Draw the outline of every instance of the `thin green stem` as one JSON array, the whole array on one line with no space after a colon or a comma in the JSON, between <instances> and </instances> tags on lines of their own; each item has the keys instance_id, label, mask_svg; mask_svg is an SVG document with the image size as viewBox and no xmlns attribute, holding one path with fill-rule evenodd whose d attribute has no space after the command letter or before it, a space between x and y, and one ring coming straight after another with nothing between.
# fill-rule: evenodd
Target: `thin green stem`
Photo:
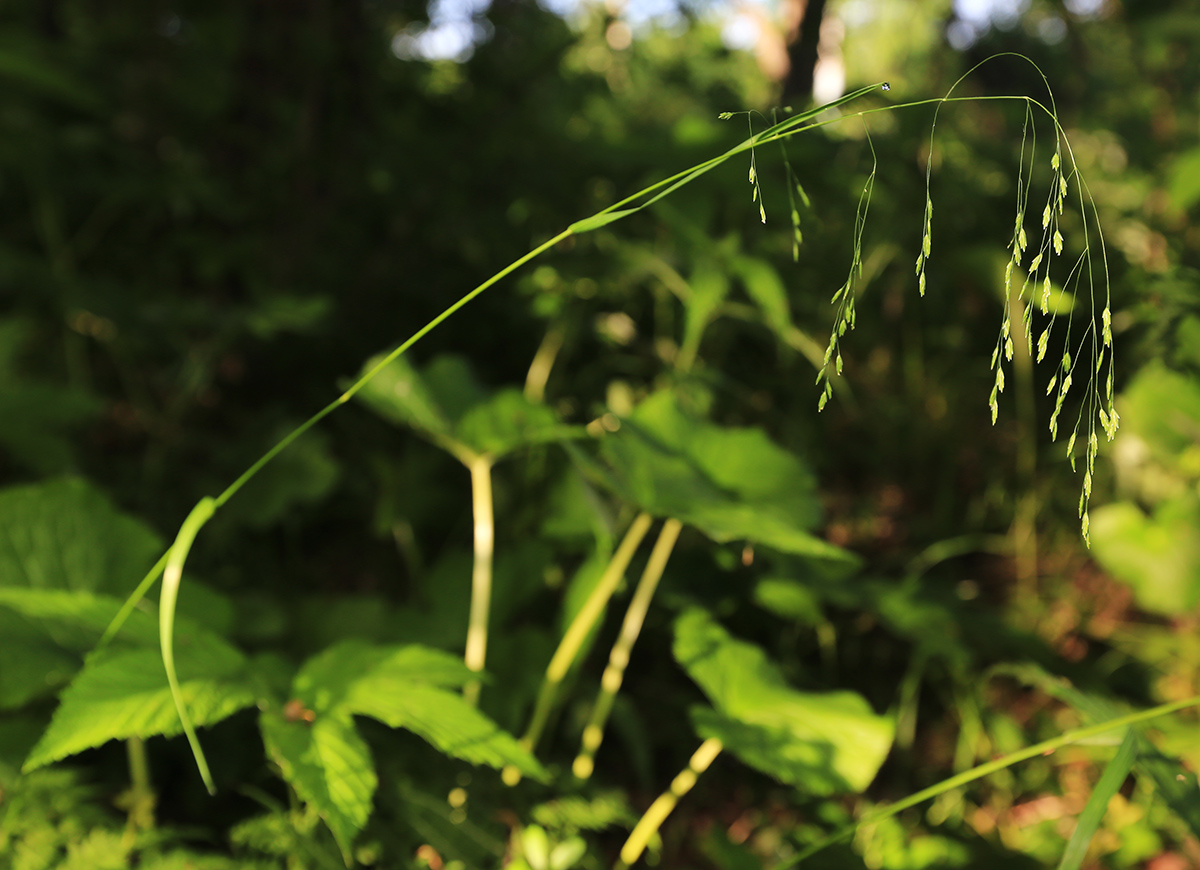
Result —
<instances>
[{"instance_id":1,"label":"thin green stem","mask_svg":"<svg viewBox=\"0 0 1200 870\"><path fill-rule=\"evenodd\" d=\"M1200 705L1200 695L1184 700L1165 704L1089 726L1068 731L1055 737L1021 749L948 778L939 783L914 793L903 799L869 813L861 819L844 827L809 846L792 858L775 866L774 870L786 870L830 846L849 837L862 825L875 823L891 817L911 807L1026 760L1042 755L1047 755L1064 746L1079 742L1119 728L1127 727L1185 709Z\"/></svg>"},{"instance_id":2,"label":"thin green stem","mask_svg":"<svg viewBox=\"0 0 1200 870\"><path fill-rule=\"evenodd\" d=\"M579 779L587 779L593 771L595 755L603 740L604 728L616 695L621 686L632 648L641 630L653 596L682 528L682 522L670 518L664 524L627 610L619 635L612 648L608 664L601 679L601 686L588 723L583 732L581 749L573 765L573 772Z\"/></svg>"},{"instance_id":3,"label":"thin green stem","mask_svg":"<svg viewBox=\"0 0 1200 870\"><path fill-rule=\"evenodd\" d=\"M155 825L155 812L156 799L151 779L147 754L144 741L141 737L134 736L126 740L126 746L131 786L129 792L129 832L139 832L152 830Z\"/></svg>"},{"instance_id":4,"label":"thin green stem","mask_svg":"<svg viewBox=\"0 0 1200 870\"><path fill-rule=\"evenodd\" d=\"M477 673L482 672L485 667L493 567L494 537L494 516L491 473L493 460L487 456L478 456L469 465L472 483L472 495L474 526L474 555L472 579L472 595L464 661L468 669ZM473 705L477 703L481 682L474 679L464 687L464 698Z\"/></svg>"},{"instance_id":5,"label":"thin green stem","mask_svg":"<svg viewBox=\"0 0 1200 870\"><path fill-rule=\"evenodd\" d=\"M659 828L683 796L694 786L698 778L712 763L724 748L722 742L716 738L708 738L696 751L691 758L688 765L673 781L668 791L660 795L641 817L621 850L619 859L614 866L614 870L625 870L639 859L650 839Z\"/></svg>"},{"instance_id":6,"label":"thin green stem","mask_svg":"<svg viewBox=\"0 0 1200 870\"><path fill-rule=\"evenodd\" d=\"M558 688L578 656L586 640L618 586L633 555L652 524L652 516L643 512L634 519L600 579L570 624L549 664L538 694L533 715L521 742L528 749L535 749L548 720L556 698ZM509 767L504 770L504 780L510 785L520 781L520 774L515 768Z\"/></svg>"}]
</instances>

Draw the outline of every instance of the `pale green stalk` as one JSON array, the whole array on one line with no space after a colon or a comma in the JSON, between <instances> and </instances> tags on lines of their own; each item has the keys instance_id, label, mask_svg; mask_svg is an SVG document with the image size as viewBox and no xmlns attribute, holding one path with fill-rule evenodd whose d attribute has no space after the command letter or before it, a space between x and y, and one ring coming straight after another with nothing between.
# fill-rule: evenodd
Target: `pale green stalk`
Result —
<instances>
[{"instance_id":1,"label":"pale green stalk","mask_svg":"<svg viewBox=\"0 0 1200 870\"><path fill-rule=\"evenodd\" d=\"M641 817L621 850L619 859L614 866L614 870L625 870L639 859L650 839L654 835L682 797L693 787L698 778L711 764L724 748L722 742L716 738L706 739L692 756L687 766L673 781L668 791L660 795Z\"/></svg>"},{"instance_id":2,"label":"pale green stalk","mask_svg":"<svg viewBox=\"0 0 1200 870\"><path fill-rule=\"evenodd\" d=\"M125 740L130 778L127 836L131 838L142 832L152 830L155 825L155 812L156 798L150 776L149 763L144 741L141 737L134 736Z\"/></svg>"},{"instance_id":3,"label":"pale green stalk","mask_svg":"<svg viewBox=\"0 0 1200 870\"><path fill-rule=\"evenodd\" d=\"M552 658L540 687L531 720L520 742L526 749L535 749L548 720L556 698L558 689L578 656L589 634L603 613L605 607L618 587L628 565L652 523L652 516L643 512L634 519L600 579L571 622ZM515 767L508 766L503 771L504 782L514 786L522 777Z\"/></svg>"},{"instance_id":4,"label":"pale green stalk","mask_svg":"<svg viewBox=\"0 0 1200 870\"><path fill-rule=\"evenodd\" d=\"M472 579L472 595L464 661L468 669L477 673L482 672L485 666L493 566L494 538L494 516L491 473L493 460L483 455L474 458L468 466L471 474L474 527L474 555ZM464 686L464 698L473 705L477 702L481 684L477 678Z\"/></svg>"},{"instance_id":5,"label":"pale green stalk","mask_svg":"<svg viewBox=\"0 0 1200 870\"><path fill-rule=\"evenodd\" d=\"M588 723L583 732L581 750L573 764L573 772L579 779L587 779L593 771L595 755L603 740L604 728L616 695L621 686L632 648L640 632L651 601L682 528L682 522L670 518L664 524L627 610L619 635L612 648L608 664L601 679L601 688L598 694Z\"/></svg>"}]
</instances>

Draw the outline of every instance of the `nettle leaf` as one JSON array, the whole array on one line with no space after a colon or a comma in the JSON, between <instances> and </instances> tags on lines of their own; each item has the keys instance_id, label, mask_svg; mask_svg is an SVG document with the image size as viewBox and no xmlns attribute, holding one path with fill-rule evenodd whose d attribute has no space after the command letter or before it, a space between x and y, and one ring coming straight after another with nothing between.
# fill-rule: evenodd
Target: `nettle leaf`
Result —
<instances>
[{"instance_id":1,"label":"nettle leaf","mask_svg":"<svg viewBox=\"0 0 1200 870\"><path fill-rule=\"evenodd\" d=\"M853 556L811 534L821 515L813 476L799 458L775 445L760 428L721 427L681 409L673 394L665 390L646 399L617 431L603 440L602 453L614 472L609 481L621 495L652 514L676 518L697 528L719 544L745 539L793 554L846 560Z\"/></svg>"},{"instance_id":2,"label":"nettle leaf","mask_svg":"<svg viewBox=\"0 0 1200 870\"><path fill-rule=\"evenodd\" d=\"M0 709L15 708L37 699L50 696L69 681L82 665L85 653L93 648L120 607L120 602L114 598L64 590L0 587ZM138 611L121 637L121 643L138 642L148 647L157 645L157 627L147 614Z\"/></svg>"},{"instance_id":3,"label":"nettle leaf","mask_svg":"<svg viewBox=\"0 0 1200 870\"><path fill-rule=\"evenodd\" d=\"M586 431L581 427L569 426L560 422L550 407L529 400L519 389L509 388L500 391L486 401L468 410L459 422L456 431L458 438L476 451L498 458L523 447L559 441L563 439L585 437Z\"/></svg>"},{"instance_id":4,"label":"nettle leaf","mask_svg":"<svg viewBox=\"0 0 1200 870\"><path fill-rule=\"evenodd\" d=\"M0 587L23 587L78 590L97 592L112 591L122 594L131 588L164 549L161 539L143 523L118 511L101 492L79 478L63 478L33 485L13 487L0 491Z\"/></svg>"},{"instance_id":5,"label":"nettle leaf","mask_svg":"<svg viewBox=\"0 0 1200 870\"><path fill-rule=\"evenodd\" d=\"M22 767L25 772L115 739L177 735L182 730L158 649L125 650L108 648L92 656L63 693L50 725ZM183 698L196 726L213 724L256 702L255 694L244 679L246 661L240 653L211 634L195 633L176 637L176 656Z\"/></svg>"},{"instance_id":6,"label":"nettle leaf","mask_svg":"<svg viewBox=\"0 0 1200 870\"><path fill-rule=\"evenodd\" d=\"M0 587L0 709L17 707L36 699L50 696L67 683L83 664L85 654L93 649L123 604L116 597L56 589ZM123 646L138 646L156 650L159 644L157 620L145 611L134 610L113 643ZM180 611L205 618L224 604L223 598L192 581L182 596Z\"/></svg>"},{"instance_id":7,"label":"nettle leaf","mask_svg":"<svg viewBox=\"0 0 1200 870\"><path fill-rule=\"evenodd\" d=\"M759 647L733 638L702 609L689 609L676 620L674 656L709 698L715 709L695 708L691 711L694 726L703 738L719 738L727 749L746 763L786 783L814 794L863 791L871 782L889 752L895 729L890 719L876 715L865 699L853 692L804 693L791 688Z\"/></svg>"},{"instance_id":8,"label":"nettle leaf","mask_svg":"<svg viewBox=\"0 0 1200 870\"><path fill-rule=\"evenodd\" d=\"M475 380L466 361L458 357L444 356L434 360L420 373L403 357L397 358L363 387L358 396L386 419L415 429L435 443L459 456L463 449L497 459L522 447L583 436L583 428L563 425L551 409L528 399L518 389L504 389L490 396ZM375 366L377 358L366 363L364 373Z\"/></svg>"},{"instance_id":9,"label":"nettle leaf","mask_svg":"<svg viewBox=\"0 0 1200 870\"><path fill-rule=\"evenodd\" d=\"M353 840L369 818L377 782L374 764L368 747L356 731L349 714L320 715L312 722L292 721L280 709L265 710L259 720L266 751L299 797L313 807L328 826L349 867Z\"/></svg>"},{"instance_id":10,"label":"nettle leaf","mask_svg":"<svg viewBox=\"0 0 1200 870\"><path fill-rule=\"evenodd\" d=\"M376 783L373 760L353 729L352 715L370 716L394 728L409 729L449 756L498 768L512 764L531 777L545 780L547 772L513 737L464 701L456 690L479 676L467 669L460 658L441 651L415 645L382 646L347 640L308 660L293 679L292 697L282 711L267 711L261 719L264 741L287 781L325 819L343 851L347 853L356 833L366 824ZM339 782L349 776L354 782Z\"/></svg>"},{"instance_id":11,"label":"nettle leaf","mask_svg":"<svg viewBox=\"0 0 1200 870\"><path fill-rule=\"evenodd\" d=\"M484 764L498 769L508 765L514 766L526 776L543 781L549 779L546 770L515 738L462 699L460 695L430 685L415 683L383 673L368 676L355 682L347 696L347 707L354 712L377 719L392 727L404 728L419 735L445 754L476 764Z\"/></svg>"}]
</instances>

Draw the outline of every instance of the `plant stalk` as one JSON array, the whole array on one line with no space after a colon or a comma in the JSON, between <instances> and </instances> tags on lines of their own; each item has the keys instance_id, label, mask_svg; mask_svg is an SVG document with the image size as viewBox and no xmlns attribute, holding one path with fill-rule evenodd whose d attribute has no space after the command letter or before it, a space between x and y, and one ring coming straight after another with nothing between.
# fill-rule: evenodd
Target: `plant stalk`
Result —
<instances>
[{"instance_id":1,"label":"plant stalk","mask_svg":"<svg viewBox=\"0 0 1200 870\"><path fill-rule=\"evenodd\" d=\"M573 772L579 779L588 779L594 768L594 757L603 739L605 725L617 693L621 686L632 648L640 632L651 601L682 528L682 522L670 518L664 524L627 610L619 635L612 648L608 664L601 679L601 686L588 723L584 730L581 749L573 764Z\"/></svg>"},{"instance_id":2,"label":"plant stalk","mask_svg":"<svg viewBox=\"0 0 1200 870\"><path fill-rule=\"evenodd\" d=\"M472 595L464 661L468 669L477 673L482 672L485 666L493 569L494 537L494 514L491 473L492 461L490 457L483 455L476 457L468 466L471 474L474 527L474 556L472 578ZM482 682L477 679L464 686L464 699L473 705L477 703Z\"/></svg>"},{"instance_id":3,"label":"plant stalk","mask_svg":"<svg viewBox=\"0 0 1200 870\"><path fill-rule=\"evenodd\" d=\"M601 615L607 603L616 590L634 553L652 524L652 517L643 511L634 519L596 586L573 619L550 662L539 691L531 721L520 743L531 751L535 749L547 722L555 701L558 688L573 664L589 634ZM503 780L510 785L515 785L522 778L516 768L509 766L503 770Z\"/></svg>"},{"instance_id":4,"label":"plant stalk","mask_svg":"<svg viewBox=\"0 0 1200 870\"><path fill-rule=\"evenodd\" d=\"M155 813L156 799L150 775L148 758L143 738L135 736L127 739L126 744L130 781L128 826L131 833L152 830L155 825Z\"/></svg>"},{"instance_id":5,"label":"plant stalk","mask_svg":"<svg viewBox=\"0 0 1200 870\"><path fill-rule=\"evenodd\" d=\"M614 870L625 870L639 859L650 839L658 830L679 801L694 785L699 775L707 769L724 748L722 742L716 738L706 739L692 756L687 767L673 780L669 790L660 795L642 816L622 848L618 862L614 866Z\"/></svg>"}]
</instances>

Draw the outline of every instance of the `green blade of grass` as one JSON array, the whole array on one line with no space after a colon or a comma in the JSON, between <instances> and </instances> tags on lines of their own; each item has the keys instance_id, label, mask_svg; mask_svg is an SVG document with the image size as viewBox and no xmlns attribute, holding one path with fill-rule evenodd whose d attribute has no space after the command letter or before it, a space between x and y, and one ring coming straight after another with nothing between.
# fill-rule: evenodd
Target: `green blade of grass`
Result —
<instances>
[{"instance_id":1,"label":"green blade of grass","mask_svg":"<svg viewBox=\"0 0 1200 870\"><path fill-rule=\"evenodd\" d=\"M1112 731L1200 705L1200 695L1183 700L1165 704L1086 727L1071 730L1052 738L1013 752L953 776L873 812L810 845L793 857L775 866L772 870L786 870L830 846L850 837L861 826L883 820L944 793L963 786L1025 760L1050 753L1064 746L1079 742Z\"/></svg>"},{"instance_id":2,"label":"green blade of grass","mask_svg":"<svg viewBox=\"0 0 1200 870\"><path fill-rule=\"evenodd\" d=\"M1138 734L1130 727L1116 753L1104 770L1079 818L1075 829L1063 854L1058 870L1080 870L1090 844L1104 817L1110 800L1123 784L1133 765L1137 755Z\"/></svg>"},{"instance_id":3,"label":"green blade of grass","mask_svg":"<svg viewBox=\"0 0 1200 870\"><path fill-rule=\"evenodd\" d=\"M183 523L175 541L168 553L160 599L159 619L162 659L175 706L205 786L210 795L215 794L215 786L205 757L184 702L176 670L174 654L174 619L177 600L184 564L197 533L212 516L215 510L215 500L207 496L195 506Z\"/></svg>"}]
</instances>

